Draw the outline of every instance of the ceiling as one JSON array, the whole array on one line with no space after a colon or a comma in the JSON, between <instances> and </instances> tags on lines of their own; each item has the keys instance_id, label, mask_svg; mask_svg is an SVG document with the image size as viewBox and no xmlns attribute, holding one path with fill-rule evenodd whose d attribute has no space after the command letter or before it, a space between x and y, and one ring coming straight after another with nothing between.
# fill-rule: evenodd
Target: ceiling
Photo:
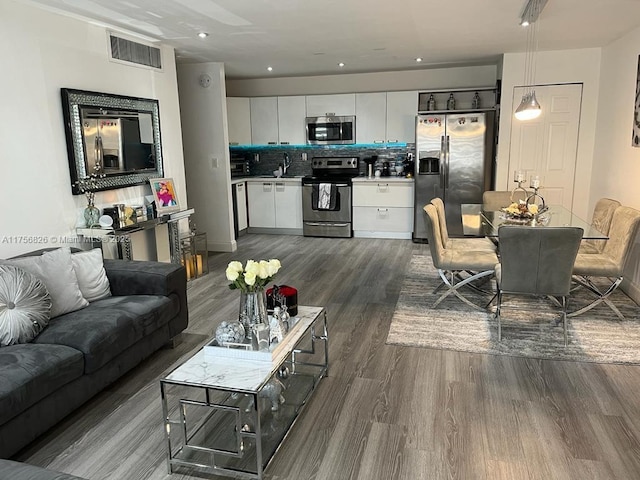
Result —
<instances>
[{"instance_id":1,"label":"ceiling","mask_svg":"<svg viewBox=\"0 0 640 480\"><path fill-rule=\"evenodd\" d=\"M502 53L525 51L526 34L518 22L526 0L324 0L320 2L300 0L111 0L104 2L89 0L31 0L31 4L141 35L147 40L158 40L175 47L177 63L224 62L227 78L258 78L419 69L431 66L483 64L496 62ZM540 16L538 38L540 51L604 46L640 25L640 0L549 0ZM198 38L199 31L209 33L205 39ZM420 64L414 60L418 57L424 59Z\"/></svg>"}]
</instances>

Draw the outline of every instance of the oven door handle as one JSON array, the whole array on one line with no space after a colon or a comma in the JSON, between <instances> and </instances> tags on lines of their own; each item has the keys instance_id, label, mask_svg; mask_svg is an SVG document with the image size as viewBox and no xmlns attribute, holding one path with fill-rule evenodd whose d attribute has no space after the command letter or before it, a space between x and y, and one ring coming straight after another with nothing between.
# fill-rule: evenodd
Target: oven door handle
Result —
<instances>
[{"instance_id":1,"label":"oven door handle","mask_svg":"<svg viewBox=\"0 0 640 480\"><path fill-rule=\"evenodd\" d=\"M312 222L305 222L306 225L311 226L322 226L341 227L347 226L350 224L348 223L330 223L326 222L322 223Z\"/></svg>"}]
</instances>

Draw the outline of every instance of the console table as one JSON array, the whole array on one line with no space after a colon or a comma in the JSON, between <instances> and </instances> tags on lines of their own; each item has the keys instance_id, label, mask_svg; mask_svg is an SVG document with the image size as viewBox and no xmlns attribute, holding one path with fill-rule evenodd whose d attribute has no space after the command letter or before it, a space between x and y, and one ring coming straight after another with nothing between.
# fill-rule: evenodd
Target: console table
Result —
<instances>
[{"instance_id":1,"label":"console table","mask_svg":"<svg viewBox=\"0 0 640 480\"><path fill-rule=\"evenodd\" d=\"M213 474L261 480L268 464L320 381L328 372L328 334L325 308L320 307L298 306L298 316L292 318L290 329L271 359L263 361L217 356L205 347L160 380L160 384L169 474L178 466L197 467Z\"/></svg>"},{"instance_id":2,"label":"console table","mask_svg":"<svg viewBox=\"0 0 640 480\"><path fill-rule=\"evenodd\" d=\"M93 242L98 246L102 247L106 258L112 253L114 257L129 260L155 260L181 264L182 258L181 254L180 235L178 222L183 219L188 218L194 213L194 209L188 209L171 213L123 227L117 228L77 228L76 234ZM109 252L105 251L105 244L113 243L117 251ZM147 252L155 249L155 258Z\"/></svg>"}]
</instances>

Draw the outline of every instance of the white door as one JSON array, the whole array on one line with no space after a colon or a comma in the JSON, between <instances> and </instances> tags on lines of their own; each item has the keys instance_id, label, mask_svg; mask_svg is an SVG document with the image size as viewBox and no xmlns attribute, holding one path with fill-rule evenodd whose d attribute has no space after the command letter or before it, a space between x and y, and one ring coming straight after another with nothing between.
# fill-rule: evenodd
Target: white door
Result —
<instances>
[{"instance_id":1,"label":"white door","mask_svg":"<svg viewBox=\"0 0 640 480\"><path fill-rule=\"evenodd\" d=\"M510 183L513 179L513 172L519 170L525 171L528 186L532 175L538 175L540 179L540 193L548 204L562 205L566 208L572 209L575 171L577 156L578 133L582 92L582 84L536 86L535 91L537 99L541 106L542 113L537 119L525 121L513 120L510 143L509 167ZM514 91L513 106L519 105L525 88L517 87Z\"/></svg>"},{"instance_id":2,"label":"white door","mask_svg":"<svg viewBox=\"0 0 640 480\"><path fill-rule=\"evenodd\" d=\"M416 141L415 137L416 117L418 110L418 91L399 91L397 92L387 92L387 124L386 128L387 134L387 143L395 143L399 142L406 143L411 143Z\"/></svg>"},{"instance_id":3,"label":"white door","mask_svg":"<svg viewBox=\"0 0 640 480\"><path fill-rule=\"evenodd\" d=\"M246 145L251 145L251 139L250 106L250 99L241 97L227 97L226 101L227 105L227 114L228 128L229 144Z\"/></svg>"}]
</instances>

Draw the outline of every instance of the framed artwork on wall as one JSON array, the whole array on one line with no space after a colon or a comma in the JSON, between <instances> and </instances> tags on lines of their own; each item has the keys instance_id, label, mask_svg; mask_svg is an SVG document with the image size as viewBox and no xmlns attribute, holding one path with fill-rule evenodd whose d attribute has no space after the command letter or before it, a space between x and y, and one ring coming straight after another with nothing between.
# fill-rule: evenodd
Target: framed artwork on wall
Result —
<instances>
[{"instance_id":1,"label":"framed artwork on wall","mask_svg":"<svg viewBox=\"0 0 640 480\"><path fill-rule=\"evenodd\" d=\"M639 54L638 61L637 80L635 100L634 119L633 123L632 142L632 147L640 147L640 56Z\"/></svg>"},{"instance_id":2,"label":"framed artwork on wall","mask_svg":"<svg viewBox=\"0 0 640 480\"><path fill-rule=\"evenodd\" d=\"M153 178L149 180L154 198L158 215L177 211L180 209L174 183L172 178Z\"/></svg>"}]
</instances>

